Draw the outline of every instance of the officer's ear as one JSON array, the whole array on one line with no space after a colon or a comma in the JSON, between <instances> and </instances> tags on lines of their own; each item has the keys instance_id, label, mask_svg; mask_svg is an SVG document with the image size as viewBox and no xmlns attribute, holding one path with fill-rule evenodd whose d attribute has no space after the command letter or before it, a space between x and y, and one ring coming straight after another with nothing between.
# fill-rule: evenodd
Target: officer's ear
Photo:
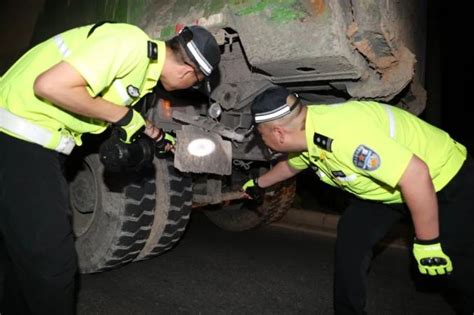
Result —
<instances>
[{"instance_id":1,"label":"officer's ear","mask_svg":"<svg viewBox=\"0 0 474 315\"><path fill-rule=\"evenodd\" d=\"M194 72L191 67L186 64L176 64L175 67L176 70L175 71L177 78L182 79L184 79L188 77L189 76L193 76L194 74Z\"/></svg>"},{"instance_id":2,"label":"officer's ear","mask_svg":"<svg viewBox=\"0 0 474 315\"><path fill-rule=\"evenodd\" d=\"M272 127L272 134L274 137L278 144L284 144L285 140L287 136L283 127L278 125L276 125Z\"/></svg>"}]
</instances>

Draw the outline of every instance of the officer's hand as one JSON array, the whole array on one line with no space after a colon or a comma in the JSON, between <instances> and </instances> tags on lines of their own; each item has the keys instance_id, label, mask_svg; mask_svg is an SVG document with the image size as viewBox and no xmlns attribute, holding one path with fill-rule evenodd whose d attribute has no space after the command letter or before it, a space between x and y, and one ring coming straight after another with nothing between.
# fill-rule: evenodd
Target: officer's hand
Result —
<instances>
[{"instance_id":1,"label":"officer's hand","mask_svg":"<svg viewBox=\"0 0 474 315\"><path fill-rule=\"evenodd\" d=\"M99 148L99 153L100 159L106 169L110 171L117 172L121 170L123 164L120 160L119 154L120 150L120 146L126 145L121 141L119 139L118 132L116 127L112 132L111 136L103 142L101 144Z\"/></svg>"},{"instance_id":2,"label":"officer's hand","mask_svg":"<svg viewBox=\"0 0 474 315\"><path fill-rule=\"evenodd\" d=\"M262 204L264 200L265 190L265 189L260 187L256 181L255 179L250 179L242 186L242 190L257 204Z\"/></svg>"},{"instance_id":3,"label":"officer's hand","mask_svg":"<svg viewBox=\"0 0 474 315\"><path fill-rule=\"evenodd\" d=\"M449 257L442 251L441 245L438 239L427 241L415 240L413 247L413 253L415 258L417 262L420 273L432 275L432 276L439 275L449 274L453 270L453 266L451 261Z\"/></svg>"},{"instance_id":4,"label":"officer's hand","mask_svg":"<svg viewBox=\"0 0 474 315\"><path fill-rule=\"evenodd\" d=\"M142 133L145 127L145 121L141 115L141 114L134 110L130 108L126 114L118 121L114 123L114 126L118 127L120 140L128 144L134 142Z\"/></svg>"},{"instance_id":5,"label":"officer's hand","mask_svg":"<svg viewBox=\"0 0 474 315\"><path fill-rule=\"evenodd\" d=\"M99 153L100 159L107 171L117 172L127 170L137 170L143 167L151 164L154 154L154 143L149 137L140 137L135 142L128 144L119 139L119 131L117 127L112 130L111 136L102 143L99 148Z\"/></svg>"},{"instance_id":6,"label":"officer's hand","mask_svg":"<svg viewBox=\"0 0 474 315\"><path fill-rule=\"evenodd\" d=\"M163 157L166 153L170 151L174 152L174 147L176 143L176 141L174 137L170 134L165 132L161 129L160 130L161 136L159 136L155 143L155 155L158 157Z\"/></svg>"}]
</instances>

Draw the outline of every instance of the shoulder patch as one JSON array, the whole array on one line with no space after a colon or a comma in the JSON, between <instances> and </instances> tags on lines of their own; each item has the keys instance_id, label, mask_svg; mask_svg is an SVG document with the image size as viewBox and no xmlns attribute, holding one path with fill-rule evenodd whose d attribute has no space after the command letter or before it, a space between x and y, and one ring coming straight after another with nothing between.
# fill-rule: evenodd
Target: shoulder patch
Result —
<instances>
[{"instance_id":1,"label":"shoulder patch","mask_svg":"<svg viewBox=\"0 0 474 315\"><path fill-rule=\"evenodd\" d=\"M128 93L130 97L135 98L139 97L140 93L138 88L132 85L128 85L127 88L127 93Z\"/></svg>"},{"instance_id":2,"label":"shoulder patch","mask_svg":"<svg viewBox=\"0 0 474 315\"><path fill-rule=\"evenodd\" d=\"M371 171L378 169L381 163L381 160L378 154L373 150L364 145L359 145L354 152L353 157L353 164L357 167L364 170Z\"/></svg>"},{"instance_id":3,"label":"shoulder patch","mask_svg":"<svg viewBox=\"0 0 474 315\"><path fill-rule=\"evenodd\" d=\"M329 152L332 152L332 145L333 139L325 136L318 133L314 133L313 138L313 143L319 147Z\"/></svg>"},{"instance_id":4,"label":"shoulder patch","mask_svg":"<svg viewBox=\"0 0 474 315\"><path fill-rule=\"evenodd\" d=\"M339 170L335 171L332 171L332 175L337 178L344 177L346 177L345 173L343 171Z\"/></svg>"},{"instance_id":5,"label":"shoulder patch","mask_svg":"<svg viewBox=\"0 0 474 315\"><path fill-rule=\"evenodd\" d=\"M148 41L147 44L147 55L149 59L156 60L158 59L158 46L155 42L151 41Z\"/></svg>"}]
</instances>

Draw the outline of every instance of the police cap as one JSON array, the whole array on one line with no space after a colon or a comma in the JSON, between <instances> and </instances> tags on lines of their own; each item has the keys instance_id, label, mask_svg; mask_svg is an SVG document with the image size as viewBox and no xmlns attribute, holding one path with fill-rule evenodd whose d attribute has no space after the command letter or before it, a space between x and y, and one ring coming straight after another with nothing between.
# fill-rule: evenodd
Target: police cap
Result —
<instances>
[{"instance_id":1,"label":"police cap","mask_svg":"<svg viewBox=\"0 0 474 315\"><path fill-rule=\"evenodd\" d=\"M209 77L218 65L221 57L220 50L216 40L211 33L201 26L194 25L184 27L178 35L178 40L186 52L188 56L206 77Z\"/></svg>"},{"instance_id":2,"label":"police cap","mask_svg":"<svg viewBox=\"0 0 474 315\"><path fill-rule=\"evenodd\" d=\"M274 86L269 88L257 96L253 101L251 107L251 112L253 117L256 124L262 123L279 119L287 115L297 106L301 99L295 93L294 95L297 99L292 105L287 104L287 97L291 94L286 88L279 86Z\"/></svg>"}]
</instances>

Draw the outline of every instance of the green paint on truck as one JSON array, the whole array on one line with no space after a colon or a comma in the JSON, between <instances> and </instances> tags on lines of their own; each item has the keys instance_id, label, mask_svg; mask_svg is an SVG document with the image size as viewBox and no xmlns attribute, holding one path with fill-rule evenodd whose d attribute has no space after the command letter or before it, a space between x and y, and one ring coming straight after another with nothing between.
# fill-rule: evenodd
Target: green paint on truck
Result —
<instances>
[{"instance_id":1,"label":"green paint on truck","mask_svg":"<svg viewBox=\"0 0 474 315\"><path fill-rule=\"evenodd\" d=\"M242 16L263 13L269 16L269 18L273 21L281 23L300 19L306 16L305 12L299 8L298 1L294 0L269 0L257 1L252 0L248 1L232 1L237 8L236 14ZM240 9L239 7L244 7Z\"/></svg>"}]
</instances>

